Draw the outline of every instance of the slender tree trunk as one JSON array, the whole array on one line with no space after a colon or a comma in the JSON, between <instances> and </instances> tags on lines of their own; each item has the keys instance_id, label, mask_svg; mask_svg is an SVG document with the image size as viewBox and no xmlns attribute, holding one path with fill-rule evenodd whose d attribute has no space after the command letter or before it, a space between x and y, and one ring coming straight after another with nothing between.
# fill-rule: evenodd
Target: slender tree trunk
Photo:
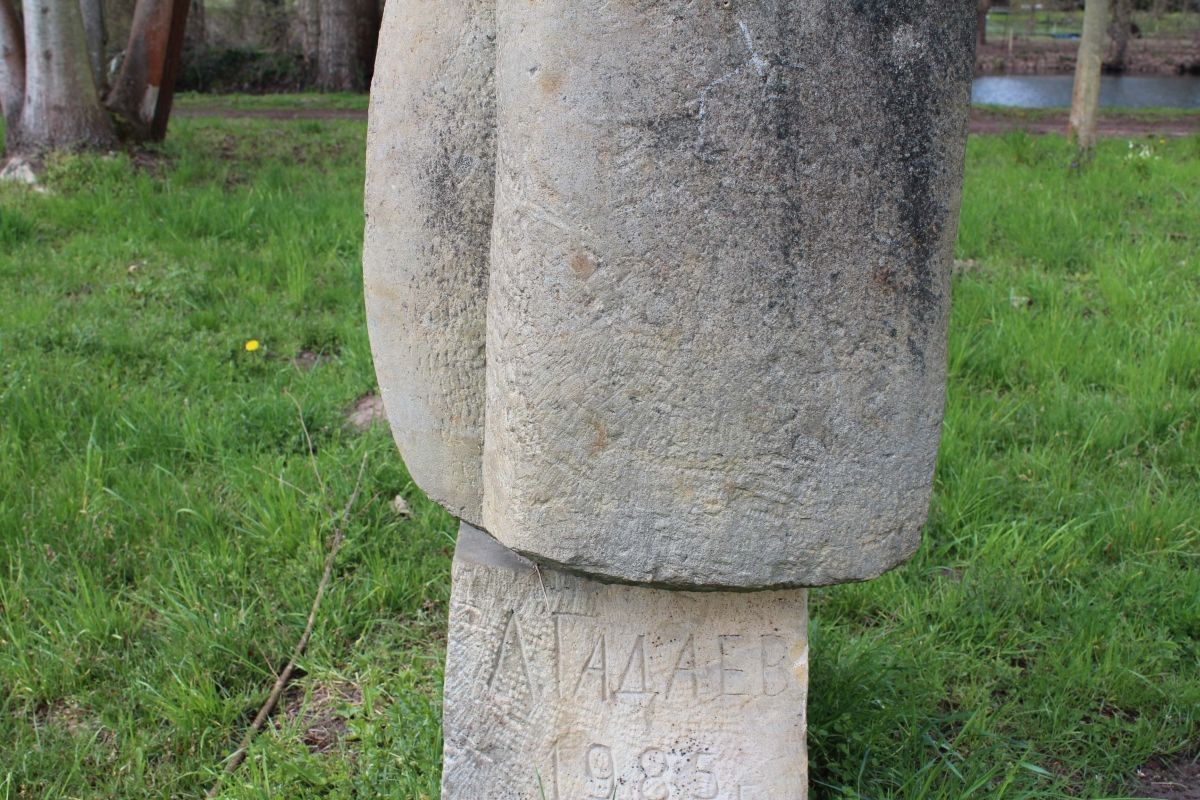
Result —
<instances>
[{"instance_id":1,"label":"slender tree trunk","mask_svg":"<svg viewBox=\"0 0 1200 800\"><path fill-rule=\"evenodd\" d=\"M106 62L107 40L103 0L79 0L79 4L85 32L89 60L98 94L102 95L106 92L107 76Z\"/></svg>"},{"instance_id":2,"label":"slender tree trunk","mask_svg":"<svg viewBox=\"0 0 1200 800\"><path fill-rule=\"evenodd\" d=\"M204 51L207 46L207 33L206 12L204 0L190 0L190 8L185 29L184 50L189 56Z\"/></svg>"},{"instance_id":3,"label":"slender tree trunk","mask_svg":"<svg viewBox=\"0 0 1200 800\"><path fill-rule=\"evenodd\" d=\"M1078 53L1069 126L1069 134L1081 151L1090 151L1096 141L1096 117L1098 108L1103 48L1109 8L1109 0L1086 0L1082 35Z\"/></svg>"},{"instance_id":4,"label":"slender tree trunk","mask_svg":"<svg viewBox=\"0 0 1200 800\"><path fill-rule=\"evenodd\" d=\"M18 17L10 0L0 0L0 104L5 118L7 147L10 152L15 146L19 131L19 120L24 103L25 75L25 58L24 41Z\"/></svg>"},{"instance_id":5,"label":"slender tree trunk","mask_svg":"<svg viewBox=\"0 0 1200 800\"><path fill-rule=\"evenodd\" d=\"M382 2L378 0L359 0L357 53L359 70L364 87L369 87L374 73L374 64L377 52L382 18Z\"/></svg>"},{"instance_id":6,"label":"slender tree trunk","mask_svg":"<svg viewBox=\"0 0 1200 800\"><path fill-rule=\"evenodd\" d=\"M255 32L256 15L254 11L254 3L250 0L234 0L233 9L237 27L237 40L245 44Z\"/></svg>"},{"instance_id":7,"label":"slender tree trunk","mask_svg":"<svg viewBox=\"0 0 1200 800\"><path fill-rule=\"evenodd\" d=\"M301 42L305 62L311 71L310 75L315 73L319 62L320 40L320 5L319 0L299 0L299 7L301 26Z\"/></svg>"},{"instance_id":8,"label":"slender tree trunk","mask_svg":"<svg viewBox=\"0 0 1200 800\"><path fill-rule=\"evenodd\" d=\"M114 143L115 139L110 119L100 103L90 65L83 23L78 4L65 0L26 0L24 17L25 49L27 53L25 96L19 124L19 150L31 151L107 147Z\"/></svg>"},{"instance_id":9,"label":"slender tree trunk","mask_svg":"<svg viewBox=\"0 0 1200 800\"><path fill-rule=\"evenodd\" d=\"M359 0L320 0L320 40L318 70L318 87L324 91L358 91L365 87L360 71L357 45L359 40L356 13Z\"/></svg>"},{"instance_id":10,"label":"slender tree trunk","mask_svg":"<svg viewBox=\"0 0 1200 800\"><path fill-rule=\"evenodd\" d=\"M1113 0L1113 14L1111 31L1113 42L1113 56L1109 63L1109 67L1116 72L1124 72L1128 65L1128 49L1133 31L1133 8L1132 0Z\"/></svg>"},{"instance_id":11,"label":"slender tree trunk","mask_svg":"<svg viewBox=\"0 0 1200 800\"><path fill-rule=\"evenodd\" d=\"M187 16L190 0L138 0L125 57L107 102L109 107L131 123L133 137L141 139L160 140L165 137L176 77L180 63Z\"/></svg>"},{"instance_id":12,"label":"slender tree trunk","mask_svg":"<svg viewBox=\"0 0 1200 800\"><path fill-rule=\"evenodd\" d=\"M260 16L257 27L259 31L260 41L268 50L275 52L283 52L287 47L288 33L290 18L293 11L289 4L279 0L259 0L258 4Z\"/></svg>"},{"instance_id":13,"label":"slender tree trunk","mask_svg":"<svg viewBox=\"0 0 1200 800\"><path fill-rule=\"evenodd\" d=\"M991 4L991 0L977 0L977 45L982 46L987 45L987 20Z\"/></svg>"}]
</instances>

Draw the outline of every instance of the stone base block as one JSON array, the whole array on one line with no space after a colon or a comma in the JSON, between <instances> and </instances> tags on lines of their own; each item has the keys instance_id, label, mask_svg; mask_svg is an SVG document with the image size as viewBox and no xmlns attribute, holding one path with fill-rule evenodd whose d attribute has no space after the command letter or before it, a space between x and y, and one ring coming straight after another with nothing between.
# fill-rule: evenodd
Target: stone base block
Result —
<instances>
[{"instance_id":1,"label":"stone base block","mask_svg":"<svg viewBox=\"0 0 1200 800\"><path fill-rule=\"evenodd\" d=\"M681 592L602 583L536 566L464 523L455 557L445 684L443 800L803 800L807 793L805 718L808 661L806 591L798 590L749 593Z\"/></svg>"}]
</instances>

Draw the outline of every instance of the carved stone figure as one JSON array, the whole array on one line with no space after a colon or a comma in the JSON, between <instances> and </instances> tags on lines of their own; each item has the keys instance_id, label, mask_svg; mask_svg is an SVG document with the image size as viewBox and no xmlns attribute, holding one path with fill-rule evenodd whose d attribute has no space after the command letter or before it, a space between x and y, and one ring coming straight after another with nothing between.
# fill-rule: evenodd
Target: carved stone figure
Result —
<instances>
[{"instance_id":1,"label":"carved stone figure","mask_svg":"<svg viewBox=\"0 0 1200 800\"><path fill-rule=\"evenodd\" d=\"M871 578L905 561L916 548L928 507L943 410L950 266L957 219L975 37L975 8L966 0L392 0L387 7L371 104L365 266L368 318L380 383L398 444L415 481L465 523L456 564L446 684L446 798L803 798L804 588ZM695 691L688 703L672 680L678 674Z\"/></svg>"}]
</instances>

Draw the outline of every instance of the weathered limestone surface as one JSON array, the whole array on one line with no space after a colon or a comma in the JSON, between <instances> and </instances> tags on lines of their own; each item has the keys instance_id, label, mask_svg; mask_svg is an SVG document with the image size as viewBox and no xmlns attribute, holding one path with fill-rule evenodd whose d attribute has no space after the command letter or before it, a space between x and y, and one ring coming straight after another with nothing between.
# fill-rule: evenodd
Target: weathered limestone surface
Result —
<instances>
[{"instance_id":1,"label":"weathered limestone surface","mask_svg":"<svg viewBox=\"0 0 1200 800\"><path fill-rule=\"evenodd\" d=\"M411 475L426 492L460 518L480 522L484 386L484 328L494 166L494 3L489 0L392 0L387 4L371 101L367 161L366 205L367 217L364 253L367 316L378 378L390 423Z\"/></svg>"},{"instance_id":2,"label":"weathered limestone surface","mask_svg":"<svg viewBox=\"0 0 1200 800\"><path fill-rule=\"evenodd\" d=\"M539 571L483 533L463 525L455 559L445 686L443 798L468 800L801 800L806 797L805 713L807 685L806 591L800 590L747 593L696 593L604 584L544 568Z\"/></svg>"},{"instance_id":3,"label":"weathered limestone surface","mask_svg":"<svg viewBox=\"0 0 1200 800\"><path fill-rule=\"evenodd\" d=\"M755 588L827 584L871 578L911 556L926 516L943 408L949 268L956 228L974 42L974 5L968 0L541 0L497 0L497 175L489 301L483 524L498 540L542 563L616 580L674 586Z\"/></svg>"}]
</instances>

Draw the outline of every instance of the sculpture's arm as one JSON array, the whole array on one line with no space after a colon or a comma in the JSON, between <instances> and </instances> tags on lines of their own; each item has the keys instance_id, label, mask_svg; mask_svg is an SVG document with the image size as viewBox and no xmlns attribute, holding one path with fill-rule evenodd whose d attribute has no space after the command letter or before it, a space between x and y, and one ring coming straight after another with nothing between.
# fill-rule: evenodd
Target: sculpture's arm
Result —
<instances>
[{"instance_id":1,"label":"sculpture's arm","mask_svg":"<svg viewBox=\"0 0 1200 800\"><path fill-rule=\"evenodd\" d=\"M389 419L411 476L424 491L458 517L479 525L483 424L485 308L493 198L494 152L494 0L393 0L387 4L371 101L367 164L364 264L367 315L377 373Z\"/></svg>"}]
</instances>

